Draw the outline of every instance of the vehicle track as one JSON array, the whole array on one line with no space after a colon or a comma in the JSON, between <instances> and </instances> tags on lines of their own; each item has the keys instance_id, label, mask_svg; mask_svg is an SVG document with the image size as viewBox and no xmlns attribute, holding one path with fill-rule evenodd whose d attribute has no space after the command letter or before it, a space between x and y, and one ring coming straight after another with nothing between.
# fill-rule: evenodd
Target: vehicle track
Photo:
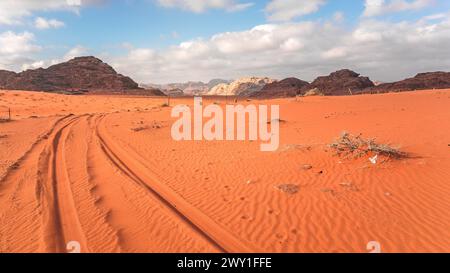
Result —
<instances>
[{"instance_id":1,"label":"vehicle track","mask_svg":"<svg viewBox=\"0 0 450 273\"><path fill-rule=\"evenodd\" d=\"M80 247L86 252L88 252L88 247L86 241L85 236L78 218L78 213L74 203L72 190L68 176L66 164L66 141L72 126L79 121L79 117L74 117L54 133L49 139L48 145L41 155L40 159L38 176L39 184L43 186L45 199L41 200L45 209L44 214L47 213L45 224L45 241L48 245L46 249L52 252L65 252L67 243L71 241L76 241L80 243Z\"/></svg>"},{"instance_id":2,"label":"vehicle track","mask_svg":"<svg viewBox=\"0 0 450 273\"><path fill-rule=\"evenodd\" d=\"M203 236L210 242L215 245L224 252L259 252L248 243L236 237L230 232L210 218L194 206L189 203L171 189L154 174L149 168L133 157L131 151L125 151L112 141L102 128L102 122L105 116L104 114L96 120L96 134L102 146L104 152L117 167L134 181L157 197L159 201L163 204L194 230Z\"/></svg>"},{"instance_id":3,"label":"vehicle track","mask_svg":"<svg viewBox=\"0 0 450 273\"><path fill-rule=\"evenodd\" d=\"M51 129L39 137L23 155L18 161L17 165L9 169L1 180L0 195L0 200L4 209L0 214L0 223L4 223L0 229L0 241L7 241L2 243L6 247L5 251L16 252L60 252L66 249L61 234L60 220L56 195L58 189L55 163L60 160L56 158L58 148L65 129L76 121L78 117L67 115L55 121ZM8 241L18 241L22 243L11 245Z\"/></svg>"},{"instance_id":4,"label":"vehicle track","mask_svg":"<svg viewBox=\"0 0 450 273\"><path fill-rule=\"evenodd\" d=\"M202 251L237 252L256 252L249 243L236 237L230 232L189 203L164 183L156 171L141 162L139 156L120 147L108 134L104 122L105 115L97 115L65 116L55 122L53 128L39 138L20 160L19 168L13 168L2 178L0 186L0 201L7 205L5 211L0 212L0 245L0 252L68 252L67 245L70 241L77 241L82 252L126 252L155 251L159 249L182 251ZM165 232L171 233L177 240L166 246ZM12 245L7 242L25 240L29 241Z\"/></svg>"}]
</instances>

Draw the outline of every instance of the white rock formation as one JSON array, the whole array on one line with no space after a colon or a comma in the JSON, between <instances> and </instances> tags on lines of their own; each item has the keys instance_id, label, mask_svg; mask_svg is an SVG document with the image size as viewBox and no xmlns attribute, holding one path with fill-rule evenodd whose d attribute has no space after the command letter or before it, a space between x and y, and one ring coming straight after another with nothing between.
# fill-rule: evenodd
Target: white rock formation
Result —
<instances>
[{"instance_id":1,"label":"white rock formation","mask_svg":"<svg viewBox=\"0 0 450 273\"><path fill-rule=\"evenodd\" d=\"M248 96L256 92L261 91L263 87L267 84L275 82L275 80L265 77L266 78L252 77L247 78L243 78L235 81L229 84L219 84L210 89L207 95L214 95L223 96L227 95L232 96Z\"/></svg>"}]
</instances>

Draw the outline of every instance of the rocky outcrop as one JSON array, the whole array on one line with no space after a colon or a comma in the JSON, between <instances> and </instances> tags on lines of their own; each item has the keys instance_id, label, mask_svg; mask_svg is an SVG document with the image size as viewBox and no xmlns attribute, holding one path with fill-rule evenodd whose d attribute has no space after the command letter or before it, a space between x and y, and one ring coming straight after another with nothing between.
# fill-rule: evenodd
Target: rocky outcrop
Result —
<instances>
[{"instance_id":1,"label":"rocky outcrop","mask_svg":"<svg viewBox=\"0 0 450 273\"><path fill-rule=\"evenodd\" d=\"M450 72L430 72L426 73L421 73L416 75L415 77L406 79L401 81L390 83L386 83L380 84L375 87L364 90L362 93L382 93L391 92L412 91L416 90L437 89L445 89L450 88Z\"/></svg>"},{"instance_id":2,"label":"rocky outcrop","mask_svg":"<svg viewBox=\"0 0 450 273\"><path fill-rule=\"evenodd\" d=\"M266 78L251 77L249 78L243 78L235 81L229 84L222 83L217 85L210 90L206 95L219 96L226 96L224 95L233 96L250 96L254 93L262 90L266 84L269 84L275 82L275 80L266 77Z\"/></svg>"},{"instance_id":3,"label":"rocky outcrop","mask_svg":"<svg viewBox=\"0 0 450 273\"><path fill-rule=\"evenodd\" d=\"M16 76L16 73L14 72L4 70L0 70L0 89L2 89L2 87L7 85L7 84L11 79L12 78Z\"/></svg>"},{"instance_id":4,"label":"rocky outcrop","mask_svg":"<svg viewBox=\"0 0 450 273\"><path fill-rule=\"evenodd\" d=\"M294 97L297 95L301 94L302 88L306 88L309 84L308 82L295 78L288 78L283 80L271 83L265 85L261 91L253 93L250 97L265 99L277 98L290 97Z\"/></svg>"},{"instance_id":5,"label":"rocky outcrop","mask_svg":"<svg viewBox=\"0 0 450 273\"><path fill-rule=\"evenodd\" d=\"M182 83L175 83L166 85L162 88L165 90L173 90L178 89L182 90L183 93L187 95L192 95L203 94L209 91L208 85L202 82L198 82L188 81L190 82Z\"/></svg>"},{"instance_id":6,"label":"rocky outcrop","mask_svg":"<svg viewBox=\"0 0 450 273\"><path fill-rule=\"evenodd\" d=\"M208 91L217 85L222 84L228 84L232 82L233 81L228 80L218 79L213 79L209 81L207 85L208 85Z\"/></svg>"},{"instance_id":7,"label":"rocky outcrop","mask_svg":"<svg viewBox=\"0 0 450 273\"><path fill-rule=\"evenodd\" d=\"M207 95L229 95L229 84L225 83L222 83L215 86L208 91Z\"/></svg>"},{"instance_id":8,"label":"rocky outcrop","mask_svg":"<svg viewBox=\"0 0 450 273\"><path fill-rule=\"evenodd\" d=\"M348 95L357 93L367 88L374 87L374 83L367 77L362 77L357 73L348 69L344 69L330 74L329 76L325 76L319 77L315 80L308 86L302 87L302 95L312 89L317 89L321 93L325 95Z\"/></svg>"},{"instance_id":9,"label":"rocky outcrop","mask_svg":"<svg viewBox=\"0 0 450 273\"><path fill-rule=\"evenodd\" d=\"M32 70L27 70L23 72L19 73L10 72L6 75L4 72L0 74L0 88L4 89L19 90L44 91L64 91L68 92L79 91L103 91L107 92L116 91L136 90L140 89L137 83L130 78L117 73L111 66L94 57L78 57L69 61L51 66L46 69L41 68ZM12 77L10 73L13 73Z\"/></svg>"},{"instance_id":10,"label":"rocky outcrop","mask_svg":"<svg viewBox=\"0 0 450 273\"><path fill-rule=\"evenodd\" d=\"M183 91L184 90L182 90L178 88L173 88L175 89L165 90L164 89L163 93L168 96L175 97L180 97L185 95Z\"/></svg>"}]
</instances>

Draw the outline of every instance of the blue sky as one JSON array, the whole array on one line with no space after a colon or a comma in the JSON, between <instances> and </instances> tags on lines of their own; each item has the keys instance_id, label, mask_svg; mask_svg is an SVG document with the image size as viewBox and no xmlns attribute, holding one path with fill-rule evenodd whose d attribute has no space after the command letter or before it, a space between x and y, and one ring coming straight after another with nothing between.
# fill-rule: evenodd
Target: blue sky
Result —
<instances>
[{"instance_id":1,"label":"blue sky","mask_svg":"<svg viewBox=\"0 0 450 273\"><path fill-rule=\"evenodd\" d=\"M449 64L449 54L430 44L434 38L445 46L448 40L450 1L430 0L276 0L257 1L253 0L98 0L1 0L0 5L0 49L0 68L18 71L30 68L45 67L78 55L95 55L114 65L119 72L130 75L140 82L171 82L191 80L207 80L211 78L235 78L247 76L266 76L279 78L293 76L310 80L316 75L329 73L345 66L363 73L369 73L378 80L387 81L411 75L422 70L444 70ZM396 71L386 72L385 67Z\"/></svg>"}]
</instances>

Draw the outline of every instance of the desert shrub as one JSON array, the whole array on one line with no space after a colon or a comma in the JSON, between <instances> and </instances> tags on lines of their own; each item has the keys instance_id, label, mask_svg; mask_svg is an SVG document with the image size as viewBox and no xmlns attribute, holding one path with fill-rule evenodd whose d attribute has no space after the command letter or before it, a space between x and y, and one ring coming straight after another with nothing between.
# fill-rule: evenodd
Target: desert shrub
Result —
<instances>
[{"instance_id":1,"label":"desert shrub","mask_svg":"<svg viewBox=\"0 0 450 273\"><path fill-rule=\"evenodd\" d=\"M145 125L130 129L133 131L138 132L151 129L159 129L163 128L163 124L154 121L152 124L153 125ZM138 123L142 125L143 123L143 121L142 121Z\"/></svg>"},{"instance_id":2,"label":"desert shrub","mask_svg":"<svg viewBox=\"0 0 450 273\"><path fill-rule=\"evenodd\" d=\"M362 135L355 136L350 134L344 131L339 138L329 145L339 155L351 156L358 157L372 153L379 155L385 156L396 159L400 159L408 157L408 154L398 149L386 144L380 144L374 141L376 139L365 139L360 136Z\"/></svg>"},{"instance_id":3,"label":"desert shrub","mask_svg":"<svg viewBox=\"0 0 450 273\"><path fill-rule=\"evenodd\" d=\"M143 126L139 127L133 128L130 130L137 132L138 132L150 129L152 127L148 126Z\"/></svg>"},{"instance_id":4,"label":"desert shrub","mask_svg":"<svg viewBox=\"0 0 450 273\"><path fill-rule=\"evenodd\" d=\"M299 192L300 188L298 185L292 184L280 184L282 185L277 185L276 188L281 191L288 194L295 194Z\"/></svg>"}]
</instances>

